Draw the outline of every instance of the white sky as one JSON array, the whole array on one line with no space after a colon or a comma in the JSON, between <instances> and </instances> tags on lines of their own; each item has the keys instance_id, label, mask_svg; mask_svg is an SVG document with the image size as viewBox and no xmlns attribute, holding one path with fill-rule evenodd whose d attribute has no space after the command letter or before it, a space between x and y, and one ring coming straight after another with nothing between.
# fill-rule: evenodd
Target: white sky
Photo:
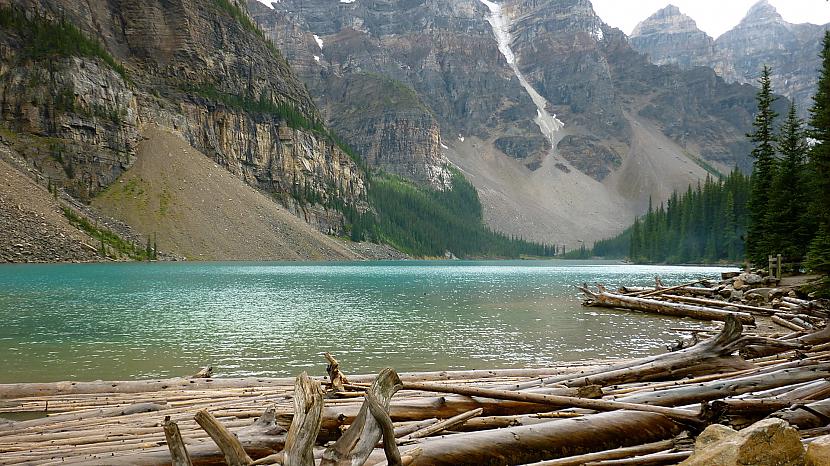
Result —
<instances>
[{"instance_id":1,"label":"white sky","mask_svg":"<svg viewBox=\"0 0 830 466\"><path fill-rule=\"evenodd\" d=\"M595 10L605 23L618 28L627 34L631 33L636 24L670 3L675 5L685 14L693 18L699 28L715 38L737 25L749 9L758 0L591 0ZM806 23L823 24L830 23L830 3L826 0L768 0L789 23Z\"/></svg>"}]
</instances>

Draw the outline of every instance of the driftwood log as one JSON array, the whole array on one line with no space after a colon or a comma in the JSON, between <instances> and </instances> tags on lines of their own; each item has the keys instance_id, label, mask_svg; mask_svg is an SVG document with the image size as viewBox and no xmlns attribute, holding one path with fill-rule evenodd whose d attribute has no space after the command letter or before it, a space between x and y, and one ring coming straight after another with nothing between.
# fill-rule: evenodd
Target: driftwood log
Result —
<instances>
[{"instance_id":1,"label":"driftwood log","mask_svg":"<svg viewBox=\"0 0 830 466\"><path fill-rule=\"evenodd\" d=\"M325 450L322 457L321 466L359 466L365 462L383 436L383 426L370 411L369 405L364 401L359 412L345 433L332 445ZM367 392L367 396L378 404L385 410L389 410L389 402L392 396L402 387L402 383L394 370L387 368L382 371ZM394 432L390 441L394 444Z\"/></svg>"},{"instance_id":2,"label":"driftwood log","mask_svg":"<svg viewBox=\"0 0 830 466\"><path fill-rule=\"evenodd\" d=\"M741 323L750 325L754 324L754 317L747 313L722 310L688 304L669 302L608 292L601 285L598 292L591 291L586 287L578 287L587 297L584 305L625 309L680 317L688 317L700 320L713 321L723 321L730 317L738 319Z\"/></svg>"},{"instance_id":3,"label":"driftwood log","mask_svg":"<svg viewBox=\"0 0 830 466\"><path fill-rule=\"evenodd\" d=\"M529 426L522 426L423 439L418 445L422 451L412 464L416 466L423 465L448 466L477 466L489 464L514 465L643 444L669 439L680 433L681 427L663 415L644 412L617 411L573 419L565 419ZM374 465L384 461L383 453L375 452L365 464ZM402 447L401 455L408 454L408 447Z\"/></svg>"},{"instance_id":4,"label":"driftwood log","mask_svg":"<svg viewBox=\"0 0 830 466\"><path fill-rule=\"evenodd\" d=\"M285 440L285 447L282 453L282 462L284 466L314 466L313 447L315 443L321 426L323 406L323 392L319 383L310 379L305 371L297 377L295 386L294 403L294 416Z\"/></svg>"}]
</instances>

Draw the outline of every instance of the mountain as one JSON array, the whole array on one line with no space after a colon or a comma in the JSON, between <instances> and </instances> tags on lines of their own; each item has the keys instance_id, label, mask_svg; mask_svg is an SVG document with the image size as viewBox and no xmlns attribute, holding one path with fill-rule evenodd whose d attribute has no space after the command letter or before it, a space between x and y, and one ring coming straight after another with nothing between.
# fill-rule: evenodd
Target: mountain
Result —
<instances>
[{"instance_id":1,"label":"mountain","mask_svg":"<svg viewBox=\"0 0 830 466\"><path fill-rule=\"evenodd\" d=\"M756 84L764 63L772 67L772 81L775 91L795 101L801 114L805 116L812 103L811 97L815 92L818 76L820 44L824 33L830 25L792 24L785 21L773 6L764 0L753 5L739 24L714 40L696 27L695 22L671 5L657 12L639 24L632 33L630 41L633 48L647 55L654 64L676 64L685 70L695 66L705 66L713 69L728 82Z\"/></svg>"},{"instance_id":2,"label":"mountain","mask_svg":"<svg viewBox=\"0 0 830 466\"><path fill-rule=\"evenodd\" d=\"M482 0L431 0L334 2L326 0L282 0L269 6L250 0L248 6L254 19L287 57L311 91L328 124L374 165L441 189L441 165L448 161L460 168L478 190L489 226L516 236L574 247L621 230L645 209L650 197L658 201L715 171L728 172L736 163L747 169L749 148L744 136L750 127L755 91L749 86L729 85L709 70L654 66L632 49L623 33L601 22L588 0L510 0L498 3Z\"/></svg>"},{"instance_id":3,"label":"mountain","mask_svg":"<svg viewBox=\"0 0 830 466\"><path fill-rule=\"evenodd\" d=\"M340 205L360 211L366 209L366 175L344 146L322 123L322 117L303 83L295 76L286 60L253 23L244 5L233 0L142 1L72 0L0 0L0 154L5 160L23 166L32 179L81 200L88 200L110 187L142 157L139 147L157 127L213 160L214 164L231 173L240 192L250 186L283 205L277 208L295 213L323 233L342 233L346 223L342 212L323 206ZM204 193L199 206L183 206L219 215L222 192L212 190L208 172L196 171L176 183L196 183ZM291 251L292 237L280 243L285 250L274 249L261 258L287 258L316 255ZM295 234L325 241L325 237L309 228ZM245 222L262 221L257 212L242 210ZM270 242L270 238L256 238L251 231L242 231L246 241ZM208 220L190 235L206 235L211 226ZM291 235L275 225L267 235ZM153 204L175 196L161 191ZM171 245L163 236L158 240L162 249ZM147 229L138 231L148 238L156 232ZM151 143L147 150L167 150ZM224 237L220 241L242 241L237 237ZM154 215L163 216L166 209L158 209ZM211 257L232 258L222 253ZM317 203L303 202L312 197Z\"/></svg>"},{"instance_id":4,"label":"mountain","mask_svg":"<svg viewBox=\"0 0 830 466\"><path fill-rule=\"evenodd\" d=\"M714 54L714 40L707 34L699 29L692 18L684 14L675 5L668 5L637 25L629 38L633 48L647 54L652 62L659 65L676 64L685 70L695 66L709 66Z\"/></svg>"}]
</instances>

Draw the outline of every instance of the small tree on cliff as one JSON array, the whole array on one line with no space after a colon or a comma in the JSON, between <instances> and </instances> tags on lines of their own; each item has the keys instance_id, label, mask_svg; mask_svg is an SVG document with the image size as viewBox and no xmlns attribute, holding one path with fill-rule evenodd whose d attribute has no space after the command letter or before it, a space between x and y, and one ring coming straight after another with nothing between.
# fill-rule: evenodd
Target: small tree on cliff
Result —
<instances>
[{"instance_id":1,"label":"small tree on cliff","mask_svg":"<svg viewBox=\"0 0 830 466\"><path fill-rule=\"evenodd\" d=\"M751 181L751 193L748 205L749 215L747 242L747 256L750 261L757 264L764 263L768 252L769 240L767 218L776 166L775 152L775 139L773 126L777 113L772 109L772 105L776 99L772 92L770 76L771 71L765 64L759 83L761 87L756 97L758 108L753 125L755 130L747 136L756 144L751 156L755 159Z\"/></svg>"}]
</instances>

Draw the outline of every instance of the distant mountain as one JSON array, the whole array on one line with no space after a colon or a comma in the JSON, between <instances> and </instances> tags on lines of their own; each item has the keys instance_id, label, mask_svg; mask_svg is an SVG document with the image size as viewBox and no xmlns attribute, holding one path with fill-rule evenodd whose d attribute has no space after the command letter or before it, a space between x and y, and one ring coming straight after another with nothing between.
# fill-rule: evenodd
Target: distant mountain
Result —
<instances>
[{"instance_id":1,"label":"distant mountain","mask_svg":"<svg viewBox=\"0 0 830 466\"><path fill-rule=\"evenodd\" d=\"M680 71L675 67L657 67L631 48L623 33L603 23L588 0L431 0L335 2L331 0L281 0L268 6L248 0L251 15L281 50L307 85L329 124L372 165L440 188L443 177L440 165L448 161L461 168L479 191L488 225L502 232L551 243L590 241L621 230L646 208L649 196L658 201L706 176L707 170L727 172L736 164L748 167L749 148L744 135L750 128L755 92L750 86L729 85L709 70Z\"/></svg>"},{"instance_id":2,"label":"distant mountain","mask_svg":"<svg viewBox=\"0 0 830 466\"><path fill-rule=\"evenodd\" d=\"M765 0L761 0L750 8L743 20L735 27L714 40L696 27L694 21L672 5L660 10L639 24L635 29L629 39L633 48L647 55L654 64L676 64L685 70L695 66L705 66L713 69L727 81L755 84L765 63L772 67L772 80L775 91L795 101L801 114L805 116L812 103L811 98L815 91L818 75L821 38L830 25L794 24L785 21L772 5Z\"/></svg>"}]
</instances>

